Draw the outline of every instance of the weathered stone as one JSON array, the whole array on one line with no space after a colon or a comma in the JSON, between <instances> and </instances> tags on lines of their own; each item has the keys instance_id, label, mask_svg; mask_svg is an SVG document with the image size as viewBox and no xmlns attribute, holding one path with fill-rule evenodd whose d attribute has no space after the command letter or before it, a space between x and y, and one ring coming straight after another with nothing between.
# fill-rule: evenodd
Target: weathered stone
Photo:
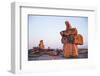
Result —
<instances>
[{"instance_id":1,"label":"weathered stone","mask_svg":"<svg viewBox=\"0 0 100 76\"><path fill-rule=\"evenodd\" d=\"M76 43L78 43L78 38L77 38L77 41L75 41L75 37L77 37L78 33L76 28L72 28L71 24L68 21L65 21L65 24L66 24L66 30L64 30L60 32L61 35L62 37L61 41L63 43L63 51L65 52L63 53L64 54L64 57L70 58L69 57L78 57L78 48ZM79 39L81 39L79 38ZM75 42L77 42L75 43ZM80 43L81 44L81 42ZM81 41L81 40L80 40Z\"/></svg>"},{"instance_id":2,"label":"weathered stone","mask_svg":"<svg viewBox=\"0 0 100 76\"><path fill-rule=\"evenodd\" d=\"M40 49L44 49L45 48L43 40L40 40L39 47Z\"/></svg>"}]
</instances>

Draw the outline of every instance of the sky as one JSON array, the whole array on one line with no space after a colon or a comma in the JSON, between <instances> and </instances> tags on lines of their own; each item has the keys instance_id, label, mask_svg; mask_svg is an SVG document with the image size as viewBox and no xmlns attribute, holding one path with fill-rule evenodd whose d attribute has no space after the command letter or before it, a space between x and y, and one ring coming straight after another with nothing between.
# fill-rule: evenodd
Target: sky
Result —
<instances>
[{"instance_id":1,"label":"sky","mask_svg":"<svg viewBox=\"0 0 100 76\"><path fill-rule=\"evenodd\" d=\"M65 30L66 26L65 28L65 21L69 21L71 23L72 27L73 27L77 28L78 32L78 33L82 35L84 39L84 45L78 46L80 48L87 48L88 46L88 19L87 17L71 16L45 16L39 15L41 16L37 15L38 16L34 15L29 15L28 18L28 33L29 37L28 40L29 38L28 43L28 49L32 49L33 47L37 47L39 45L39 41L42 40L44 41L45 48L49 48L48 47L55 49L61 49L63 48L63 44L61 42L61 37L60 32L64 30Z\"/></svg>"}]
</instances>

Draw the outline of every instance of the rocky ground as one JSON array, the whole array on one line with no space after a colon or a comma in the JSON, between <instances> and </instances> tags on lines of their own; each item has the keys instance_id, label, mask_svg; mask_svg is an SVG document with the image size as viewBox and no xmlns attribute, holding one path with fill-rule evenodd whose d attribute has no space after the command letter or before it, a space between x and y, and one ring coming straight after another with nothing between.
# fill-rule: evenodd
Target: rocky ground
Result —
<instances>
[{"instance_id":1,"label":"rocky ground","mask_svg":"<svg viewBox=\"0 0 100 76\"><path fill-rule=\"evenodd\" d=\"M60 49L43 49L36 48L28 50L28 59L29 61L38 60L51 60L64 59L68 59L66 58L64 58L63 55L63 51ZM88 50L86 49L79 49L79 55L77 59L89 58L88 57ZM69 59L74 59L76 58L67 58Z\"/></svg>"}]
</instances>

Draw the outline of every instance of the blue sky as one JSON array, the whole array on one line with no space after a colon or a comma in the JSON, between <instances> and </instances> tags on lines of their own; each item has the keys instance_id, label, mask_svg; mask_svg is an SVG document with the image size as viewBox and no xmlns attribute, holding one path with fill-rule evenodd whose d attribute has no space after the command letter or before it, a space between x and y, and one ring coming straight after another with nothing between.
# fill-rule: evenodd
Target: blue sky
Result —
<instances>
[{"instance_id":1,"label":"blue sky","mask_svg":"<svg viewBox=\"0 0 100 76\"><path fill-rule=\"evenodd\" d=\"M62 48L63 46L62 42L61 44L61 39L60 32L64 30L65 30L65 21L67 20L71 23L72 27L76 27L78 31L79 34L83 35L84 39L84 45L78 47L82 48L80 47L84 48L83 47L87 48L88 46L88 18L86 17L79 17L75 16L77 17L71 16L65 16L67 17L63 16L41 16L29 15L28 18L29 20L28 25L29 29L28 27L29 33L29 38L28 43L29 41L28 45L30 50L33 46L34 47L38 46L40 40L44 40L45 47L48 48L48 47L57 49L58 48Z\"/></svg>"}]
</instances>

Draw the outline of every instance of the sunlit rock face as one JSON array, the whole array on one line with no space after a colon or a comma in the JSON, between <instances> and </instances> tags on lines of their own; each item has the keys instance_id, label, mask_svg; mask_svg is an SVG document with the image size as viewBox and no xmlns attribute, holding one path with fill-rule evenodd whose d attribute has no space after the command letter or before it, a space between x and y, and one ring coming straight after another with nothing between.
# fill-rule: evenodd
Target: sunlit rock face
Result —
<instances>
[{"instance_id":1,"label":"sunlit rock face","mask_svg":"<svg viewBox=\"0 0 100 76\"><path fill-rule=\"evenodd\" d=\"M45 49L44 43L43 40L40 40L39 47L41 49Z\"/></svg>"},{"instance_id":2,"label":"sunlit rock face","mask_svg":"<svg viewBox=\"0 0 100 76\"><path fill-rule=\"evenodd\" d=\"M82 36L78 34L78 32L76 28L72 28L71 23L70 25L69 21L65 21L66 29L60 32L60 33L62 37L61 41L63 44L63 48L64 54L63 52L65 58L66 56L66 58L73 57L78 57L79 53L78 54L78 49L77 45L82 45L83 43L83 37Z\"/></svg>"}]
</instances>

